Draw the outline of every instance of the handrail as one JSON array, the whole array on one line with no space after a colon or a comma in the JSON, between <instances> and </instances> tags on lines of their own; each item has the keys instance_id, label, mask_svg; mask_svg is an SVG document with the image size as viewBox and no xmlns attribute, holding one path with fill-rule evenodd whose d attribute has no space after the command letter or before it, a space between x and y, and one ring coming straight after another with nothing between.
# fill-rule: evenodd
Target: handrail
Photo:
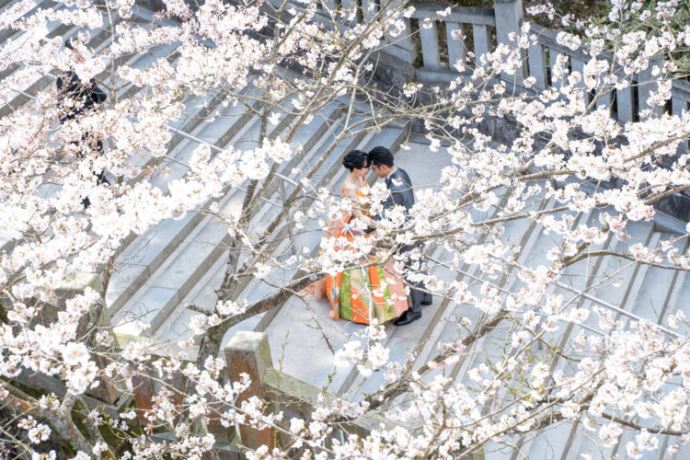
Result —
<instances>
[{"instance_id":1,"label":"handrail","mask_svg":"<svg viewBox=\"0 0 690 460\"><path fill-rule=\"evenodd\" d=\"M454 6L450 8L450 13L442 19L446 22L455 22L480 25L496 26L496 20L493 8L489 8L462 6ZM439 18L438 13L448 8L448 5L422 3L416 2L411 5L416 9L412 14L412 18L419 19L435 19Z\"/></svg>"},{"instance_id":2,"label":"handrail","mask_svg":"<svg viewBox=\"0 0 690 460\"><path fill-rule=\"evenodd\" d=\"M463 7L441 4L411 3L415 9L410 18L419 21L419 47L411 40L398 40L383 47L381 52L403 60L413 69L412 78L435 83L452 81L461 75L455 68L455 63L460 59L465 60L468 50L475 54L475 63L479 62L482 54L493 50L492 36L495 31L496 44L511 44L509 37L520 32L522 21L521 1L517 0L494 1L494 8ZM530 45L527 54L527 62L522 75L517 76L518 90L520 81L527 77L534 77L536 81L534 86L538 91L552 86L549 77L559 55L566 56L573 71L582 72L590 57L581 49L573 50L559 43L556 37L559 32L530 22L530 33L536 38L536 42ZM652 76L651 67L658 63L653 60L649 67L634 77L635 91L630 87L619 89L608 87L600 88L597 98L597 107L608 107L613 118L622 123L637 121L645 108L654 88L653 82L659 77ZM672 83L671 113L676 116L690 109L690 85L687 81L674 79ZM469 49L461 33L464 27L471 27L473 49ZM609 53L603 53L600 57L611 61L614 57ZM406 19L407 30L412 31L410 20ZM448 57L442 56L441 50L446 47ZM445 36L439 33L439 27L445 29ZM680 149L689 147L686 141ZM656 106L657 113L664 110ZM374 0L362 0L366 3ZM511 84L515 78L509 78Z\"/></svg>"}]
</instances>

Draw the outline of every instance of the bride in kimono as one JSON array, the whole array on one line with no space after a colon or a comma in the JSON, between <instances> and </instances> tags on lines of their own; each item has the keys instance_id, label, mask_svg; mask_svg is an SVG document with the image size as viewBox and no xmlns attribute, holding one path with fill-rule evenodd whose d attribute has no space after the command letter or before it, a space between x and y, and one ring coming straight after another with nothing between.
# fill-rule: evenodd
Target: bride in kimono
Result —
<instances>
[{"instance_id":1,"label":"bride in kimono","mask_svg":"<svg viewBox=\"0 0 690 460\"><path fill-rule=\"evenodd\" d=\"M331 309L330 318L347 320L369 325L374 317L379 324L397 318L408 309L408 302L403 282L394 270L392 260L384 265L380 263L373 257L364 257L357 265L335 275L330 275L320 282L316 290L327 296ZM324 232L324 237L336 238L335 247L345 248L357 237L366 237L363 231L349 225L355 218L372 228L376 224L367 213L368 206L369 188L366 177L370 169L366 152L355 150L348 153L343 160L343 165L349 172L340 190L342 198L352 201L352 211L340 215Z\"/></svg>"}]
</instances>

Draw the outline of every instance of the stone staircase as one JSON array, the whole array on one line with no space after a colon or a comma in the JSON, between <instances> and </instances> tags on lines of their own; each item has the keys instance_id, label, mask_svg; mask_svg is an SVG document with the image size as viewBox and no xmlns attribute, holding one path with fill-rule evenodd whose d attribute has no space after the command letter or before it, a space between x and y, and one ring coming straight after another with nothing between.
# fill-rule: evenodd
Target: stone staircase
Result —
<instances>
[{"instance_id":1,"label":"stone staircase","mask_svg":"<svg viewBox=\"0 0 690 460\"><path fill-rule=\"evenodd\" d=\"M143 321L150 326L143 334L159 341L175 343L190 337L190 320L199 313L187 308L191 304L212 311L227 262L229 238L224 222L203 209L176 219L165 220L145 233L130 239L118 255L106 299L116 331L130 335L132 321ZM251 318L228 331L226 341L238 330L267 331L275 365L289 375L357 401L378 389L383 382L382 372L364 378L355 368L333 368L333 351L363 329L361 325L329 319L326 302L292 297L280 308ZM411 142L412 151L401 151L398 147L410 137L407 123L362 131L337 141L345 126L344 104L336 100L323 108L311 122L298 127L292 143L304 147L298 156L279 167L279 172L297 181L308 176L315 187L338 191L345 174L340 159L351 149L367 150L382 144L396 153L396 162L409 172L416 186L438 186L441 168L450 163L447 155L432 152L421 142ZM608 256L601 256L572 265L563 281L567 288L554 286L552 291L570 299L585 289L600 302L579 298L576 304L588 308L610 304L630 314L661 324L676 311L688 309L684 302L690 294L690 280L686 273L650 267ZM176 131L163 158L131 157L131 165L151 171L130 180L148 181L165 193L170 182L188 172L186 164L201 139L219 148L231 145L241 149L255 148L261 123L255 112L240 104L226 107L223 96L187 98L184 115L170 125ZM476 308L436 297L432 306L425 307L422 319L402 328L386 325L387 344L391 351L391 360L401 362L414 353L418 367L438 353L437 344L464 338L469 332L459 325L458 318L468 318L471 329L487 318ZM563 422L533 437L514 439L521 452L496 444L485 449L489 458L578 458L584 453L599 458L625 454L625 443L632 433L627 430L615 449L603 450L577 422ZM282 196L277 184L272 184L249 224L257 235L271 228L272 252L278 258L291 254L293 243L299 250L316 251L321 236L317 221L311 220L292 242L286 231L291 219L281 213ZM531 267L545 264L548 250L561 242L533 221L517 220L506 222L501 240L518 248L517 263ZM499 356L511 332L507 321L473 345L451 371L457 382L468 382L467 372L484 360ZM0 100L0 117L19 109L40 91L54 86L54 75L36 75L27 80L18 67L0 72L1 84L26 83L13 98ZM511 270L494 279L485 281L473 267L461 267L459 274L438 264L433 270L445 281L464 280L475 295L484 281L507 291L515 291L521 283ZM624 251L637 241L654 248L675 235L662 231L649 222L630 225L631 240L623 242L610 238L598 247ZM122 61L143 69L159 57L175 61L175 43L127 57ZM559 341L565 351L582 328L597 329L594 314L581 325L566 324L548 338ZM217 203L222 213L231 215L240 211L246 190L243 186L229 190ZM269 295L275 288L260 280L252 279L243 285L238 297L254 301ZM109 96L120 98L134 97L138 89L104 73L98 79L116 91ZM284 117L268 130L271 137L283 135L296 124L286 99ZM110 46L110 34L104 29L92 35L89 46L101 51ZM78 32L73 28L53 24L41 33L48 37L69 37ZM577 216L573 225L595 224L603 210ZM24 32L0 31L0 43L26 39ZM556 207L552 201L535 196L530 208L536 210ZM273 281L287 281L296 273L276 270L269 275ZM152 13L138 7L135 20L146 25ZM445 261L447 251L439 246L429 256L435 260ZM262 92L251 84L241 90L245 96L259 96ZM495 209L474 216L477 220L495 215ZM34 9L51 5L50 0L35 1ZM687 240L675 243L682 254L687 250ZM552 365L566 369L570 363L557 359ZM617 282L595 286L606 277L613 277ZM673 458L688 458L689 450L682 450ZM12 0L0 6L3 11L19 2ZM616 312L620 320L630 321L630 316ZM308 199L302 199L304 210L312 205ZM286 184L288 196L295 191L291 184ZM0 251L8 250L7 242L0 242ZM322 155L334 143L334 147L328 156ZM296 168L301 172L296 176L291 172ZM663 444L674 442L668 436Z\"/></svg>"},{"instance_id":2,"label":"stone staircase","mask_svg":"<svg viewBox=\"0 0 690 460\"><path fill-rule=\"evenodd\" d=\"M125 331L132 318L147 322L150 326L147 334L167 339L177 339L189 331L186 327L189 311L185 308L190 301L209 309L214 307L213 292L217 287L224 268L229 240L226 226L216 217L201 210L176 219L166 220L143 234L130 239L119 253L107 293L107 301L112 319L117 329ZM191 97L184 101L185 109L183 116L169 125L175 134L167 145L167 154L161 158L132 155L128 161L133 167L147 172L129 181L148 181L165 193L169 183L187 173L187 163L200 141L222 148L230 145L244 151L257 146L261 121L255 112L241 104L231 104L222 96ZM385 128L376 134L363 130L340 141L330 155L324 158L322 154L345 128L344 103L334 102L325 107L307 124L299 126L291 144L302 146L302 153L280 167L279 172L288 176L295 167L311 180L315 188L326 187L336 190L345 173L339 160L351 149L385 145L395 151L407 134L405 123L393 128ZM18 91L14 97L0 102L0 115L6 115L22 107L41 91L54 87L57 71L27 79L17 67L2 72L2 81ZM258 233L274 225L273 235L285 233L284 222L275 222L281 209L271 204L282 202L276 184L270 187L263 203L254 215L250 227ZM144 53L130 55L119 59L118 63L143 69L162 57L172 62L177 58L175 43L152 48ZM96 78L102 86L110 90L109 99L134 97L139 89L104 71ZM228 191L217 203L222 213L235 214L240 210L246 190L239 187ZM103 29L92 34L87 46L98 52L106 51L111 44L110 24L106 22ZM286 100L283 109L285 116L268 130L269 137L277 137L291 129L295 121L290 111L290 100ZM50 23L41 36L67 38L76 35L77 28ZM2 31L3 43L39 38L38 32ZM146 26L152 18L152 12L135 6L134 22ZM34 1L34 7L16 16L31 15L41 8L54 6L50 0ZM239 89L242 96L259 99L261 91L250 83L247 87ZM251 283L243 288L254 298L261 297L261 289ZM3 11L20 2L12 1L1 7ZM318 239L295 243L316 245ZM354 123L366 119L355 113Z\"/></svg>"}]
</instances>

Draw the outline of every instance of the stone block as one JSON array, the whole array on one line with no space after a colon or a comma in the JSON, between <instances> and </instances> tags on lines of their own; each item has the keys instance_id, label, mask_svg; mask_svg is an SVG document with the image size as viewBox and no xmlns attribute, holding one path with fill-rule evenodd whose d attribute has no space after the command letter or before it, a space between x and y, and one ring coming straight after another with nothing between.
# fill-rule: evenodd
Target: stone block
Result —
<instances>
[{"instance_id":1,"label":"stone block","mask_svg":"<svg viewBox=\"0 0 690 460\"><path fill-rule=\"evenodd\" d=\"M236 381L240 379L241 374L247 374L251 381L250 387L240 396L239 400L245 400L253 396L264 399L263 377L266 369L272 367L272 363L267 334L262 333L239 331L231 339L225 349L225 356L230 381ZM258 430L250 426L241 425L239 430L242 444L248 448L255 449L265 444L269 449L274 447L274 435L271 429Z\"/></svg>"},{"instance_id":2,"label":"stone block","mask_svg":"<svg viewBox=\"0 0 690 460\"><path fill-rule=\"evenodd\" d=\"M374 57L374 62L376 66L374 70L374 74L379 83L385 88L393 87L401 88L409 82L416 80L416 72L415 68L411 63L406 61L387 52L379 52Z\"/></svg>"},{"instance_id":3,"label":"stone block","mask_svg":"<svg viewBox=\"0 0 690 460\"><path fill-rule=\"evenodd\" d=\"M473 24L472 28L473 32L474 45L475 61L478 66L482 55L489 52L489 38L488 27L484 25Z\"/></svg>"},{"instance_id":4,"label":"stone block","mask_svg":"<svg viewBox=\"0 0 690 460\"><path fill-rule=\"evenodd\" d=\"M124 263L119 264L111 277L106 294L106 303L109 308L118 309L123 303L123 299L131 297L140 286L139 279L148 277L147 267L143 265Z\"/></svg>"},{"instance_id":5,"label":"stone block","mask_svg":"<svg viewBox=\"0 0 690 460\"><path fill-rule=\"evenodd\" d=\"M520 32L523 13L523 9L522 0L495 0L494 5L497 40L499 44L504 44L512 48L516 43L515 38ZM519 71L516 76L505 75L504 78L512 81L515 77L519 83L523 78L522 71ZM514 38L511 42L510 38L511 34L515 34Z\"/></svg>"},{"instance_id":6,"label":"stone block","mask_svg":"<svg viewBox=\"0 0 690 460\"><path fill-rule=\"evenodd\" d=\"M658 85L657 81L666 78L662 73L654 75L652 70L656 67L663 68L663 59L660 57L650 59L649 66L638 74L638 93L639 101L638 106L640 111L650 110L655 114L661 114L664 109L662 106L656 105L652 107L649 103L651 99L651 93L658 90Z\"/></svg>"},{"instance_id":7,"label":"stone block","mask_svg":"<svg viewBox=\"0 0 690 460\"><path fill-rule=\"evenodd\" d=\"M528 58L529 74L536 79L535 85L536 89L543 90L546 86L546 68L544 56L544 50L541 44L537 43L532 43L528 49Z\"/></svg>"},{"instance_id":8,"label":"stone block","mask_svg":"<svg viewBox=\"0 0 690 460\"><path fill-rule=\"evenodd\" d=\"M432 20L429 24L423 25L419 28L420 33L422 52L423 67L428 68L436 69L441 67L440 55L437 26L435 22Z\"/></svg>"},{"instance_id":9,"label":"stone block","mask_svg":"<svg viewBox=\"0 0 690 460\"><path fill-rule=\"evenodd\" d=\"M632 89L629 87L620 90L616 90L617 118L619 122L624 123L631 122L633 119L633 94Z\"/></svg>"},{"instance_id":10,"label":"stone block","mask_svg":"<svg viewBox=\"0 0 690 460\"><path fill-rule=\"evenodd\" d=\"M143 426L147 424L147 421L145 416L145 412L153 408L152 401L154 393L154 388L152 380L149 377L136 374L131 379L132 383L133 393L138 423Z\"/></svg>"},{"instance_id":11,"label":"stone block","mask_svg":"<svg viewBox=\"0 0 690 460\"><path fill-rule=\"evenodd\" d=\"M446 22L446 29L448 53L448 59L449 67L452 71L458 61L464 61L466 57L466 46L465 42L460 35L462 31L462 27L460 23L452 22Z\"/></svg>"}]
</instances>

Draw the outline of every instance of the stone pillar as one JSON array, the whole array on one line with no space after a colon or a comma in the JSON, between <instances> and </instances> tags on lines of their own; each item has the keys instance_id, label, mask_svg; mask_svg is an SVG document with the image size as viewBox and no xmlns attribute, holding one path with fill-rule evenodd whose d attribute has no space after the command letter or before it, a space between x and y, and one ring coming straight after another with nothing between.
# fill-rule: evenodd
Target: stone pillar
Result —
<instances>
[{"instance_id":1,"label":"stone pillar","mask_svg":"<svg viewBox=\"0 0 690 460\"><path fill-rule=\"evenodd\" d=\"M672 99L672 114L675 115L680 116L685 112L690 111L690 102L675 95Z\"/></svg>"},{"instance_id":2,"label":"stone pillar","mask_svg":"<svg viewBox=\"0 0 690 460\"><path fill-rule=\"evenodd\" d=\"M405 29L400 36L394 37L390 35L387 35L387 39L391 44L387 45L384 51L391 53L397 58L409 64L413 64L417 58L419 51L416 43L412 38L411 20L402 16L399 20L403 22L405 26ZM393 0L390 4L390 9L392 10L401 9L407 4L402 0Z\"/></svg>"},{"instance_id":3,"label":"stone pillar","mask_svg":"<svg viewBox=\"0 0 690 460\"><path fill-rule=\"evenodd\" d=\"M341 0L341 6L342 10L343 10L349 14L348 20L354 23L358 23L357 10L357 2L354 0Z\"/></svg>"},{"instance_id":4,"label":"stone pillar","mask_svg":"<svg viewBox=\"0 0 690 460\"><path fill-rule=\"evenodd\" d=\"M131 379L138 424L142 426L146 425L147 421L145 415L145 411L152 409L152 400L154 393L154 387L150 377L136 374Z\"/></svg>"},{"instance_id":5,"label":"stone pillar","mask_svg":"<svg viewBox=\"0 0 690 460\"><path fill-rule=\"evenodd\" d=\"M562 54L553 49L549 48L549 67L551 70L551 87L555 89L555 90L559 90L563 85L563 78L567 78L563 73L557 82L554 76L555 75L559 58Z\"/></svg>"},{"instance_id":6,"label":"stone pillar","mask_svg":"<svg viewBox=\"0 0 690 460\"><path fill-rule=\"evenodd\" d=\"M631 122L633 119L633 92L631 86L628 86L627 88L616 90L617 116L619 122L624 123Z\"/></svg>"},{"instance_id":7,"label":"stone pillar","mask_svg":"<svg viewBox=\"0 0 690 460\"><path fill-rule=\"evenodd\" d=\"M249 388L240 396L238 402L248 399L253 396L264 399L263 377L266 369L272 366L271 354L266 333L239 331L232 338L224 350L230 381L238 381L241 374L246 373L251 381ZM239 429L242 445L252 449L265 445L272 449L274 445L274 432L270 429L259 430L247 425L241 425Z\"/></svg>"},{"instance_id":8,"label":"stone pillar","mask_svg":"<svg viewBox=\"0 0 690 460\"><path fill-rule=\"evenodd\" d=\"M536 79L534 86L537 90L544 90L546 87L546 67L544 55L544 50L541 44L537 43L534 43L529 46L528 52L529 74Z\"/></svg>"},{"instance_id":9,"label":"stone pillar","mask_svg":"<svg viewBox=\"0 0 690 460\"><path fill-rule=\"evenodd\" d=\"M166 9L165 3L161 0L136 0L135 3L153 12L162 11ZM188 3L190 2L185 2Z\"/></svg>"},{"instance_id":10,"label":"stone pillar","mask_svg":"<svg viewBox=\"0 0 690 460\"><path fill-rule=\"evenodd\" d=\"M580 93L585 109L589 104L589 93L586 88L584 81L584 74L585 62L575 57L571 57L571 72L575 73L579 73L581 79L575 86Z\"/></svg>"},{"instance_id":11,"label":"stone pillar","mask_svg":"<svg viewBox=\"0 0 690 460\"><path fill-rule=\"evenodd\" d=\"M479 65L481 56L489 51L489 39L488 28L486 25L478 24L472 24L474 45L475 61L478 66Z\"/></svg>"},{"instance_id":12,"label":"stone pillar","mask_svg":"<svg viewBox=\"0 0 690 460\"><path fill-rule=\"evenodd\" d=\"M523 9L522 0L494 0L494 8L496 24L497 40L499 44L505 44L513 49L517 44L515 37L512 42L509 38L511 34L519 35L523 14ZM504 78L509 79L516 78L519 83L524 77L524 67L516 71L516 76L505 75Z\"/></svg>"},{"instance_id":13,"label":"stone pillar","mask_svg":"<svg viewBox=\"0 0 690 460\"><path fill-rule=\"evenodd\" d=\"M462 29L460 23L452 22L446 22L446 34L448 53L449 69L454 70L455 66L458 61L465 61L466 55L465 41L462 37Z\"/></svg>"},{"instance_id":14,"label":"stone pillar","mask_svg":"<svg viewBox=\"0 0 690 460\"><path fill-rule=\"evenodd\" d=\"M428 22L420 21L420 35L422 51L423 67L430 69L437 69L441 67L440 54L438 39L438 32L436 22L430 19Z\"/></svg>"},{"instance_id":15,"label":"stone pillar","mask_svg":"<svg viewBox=\"0 0 690 460\"><path fill-rule=\"evenodd\" d=\"M373 21L376 16L378 12L378 6L374 0L361 0L361 2L363 13L364 22L369 23Z\"/></svg>"},{"instance_id":16,"label":"stone pillar","mask_svg":"<svg viewBox=\"0 0 690 460\"><path fill-rule=\"evenodd\" d=\"M652 92L658 90L657 80L665 78L662 72L655 75L652 74L654 67L663 68L663 60L660 56L655 58L650 60L648 67L642 71L638 73L638 90L639 102L638 107L641 112L647 110L651 109L654 114L661 114L664 110L663 106L658 106L651 107L648 103Z\"/></svg>"},{"instance_id":17,"label":"stone pillar","mask_svg":"<svg viewBox=\"0 0 690 460\"><path fill-rule=\"evenodd\" d=\"M672 99L672 114L677 116L681 116L685 112L690 111L690 102L675 95ZM689 145L688 141L684 141L679 144L678 151L679 155L680 154L688 152Z\"/></svg>"}]
</instances>

